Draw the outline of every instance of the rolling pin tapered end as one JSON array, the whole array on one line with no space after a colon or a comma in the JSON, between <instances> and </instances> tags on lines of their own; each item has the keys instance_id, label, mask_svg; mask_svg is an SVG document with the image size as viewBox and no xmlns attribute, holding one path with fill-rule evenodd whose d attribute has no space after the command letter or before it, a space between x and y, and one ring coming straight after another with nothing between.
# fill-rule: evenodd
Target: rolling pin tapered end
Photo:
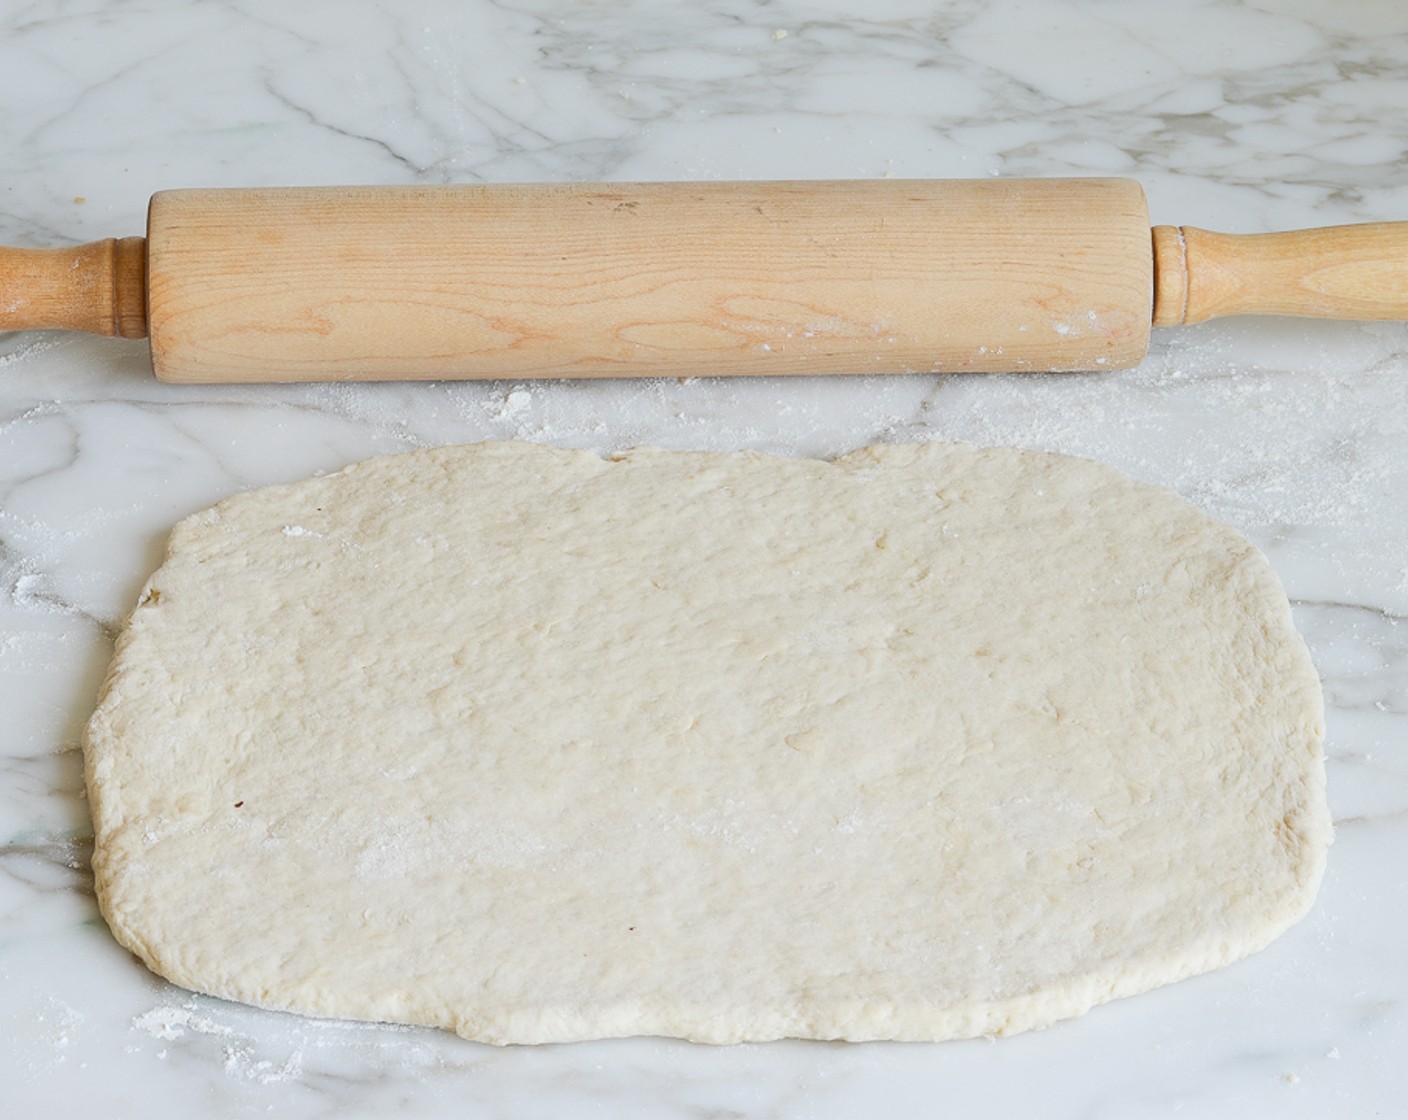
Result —
<instances>
[{"instance_id":1,"label":"rolling pin tapered end","mask_svg":"<svg viewBox=\"0 0 1408 1120\"><path fill-rule=\"evenodd\" d=\"M146 238L139 237L107 239L62 249L0 248L0 331L43 329L76 330L110 337L139 338L147 336L146 275Z\"/></svg>"}]
</instances>

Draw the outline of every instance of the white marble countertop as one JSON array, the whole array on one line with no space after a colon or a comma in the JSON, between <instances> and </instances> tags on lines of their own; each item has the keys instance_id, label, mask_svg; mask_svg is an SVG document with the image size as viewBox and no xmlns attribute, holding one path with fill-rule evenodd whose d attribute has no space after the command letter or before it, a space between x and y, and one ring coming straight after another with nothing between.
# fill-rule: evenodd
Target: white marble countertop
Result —
<instances>
[{"instance_id":1,"label":"white marble countertop","mask_svg":"<svg viewBox=\"0 0 1408 1120\"><path fill-rule=\"evenodd\" d=\"M1408 1025L1408 753L1408 409L1408 326L1242 319L1158 334L1142 367L1123 374L573 383L174 387L150 378L144 344L32 333L0 336L0 1110L6 1116L630 1116L1012 1115L1066 1117L1403 1116ZM956 439L1076 452L1173 488L1261 544L1285 583L1327 689L1330 796L1338 830L1325 885L1311 915L1267 950L1235 966L1012 1039L932 1045L786 1043L716 1048L652 1039L497 1050L431 1031L310 1021L194 996L155 979L110 939L92 897L79 742L121 622L177 519L242 488L308 476L380 452L506 436L603 450L644 443L826 456L873 441ZM175 185L1120 174L1145 183L1154 219L1240 232L1408 217L1408 8L1396 0L1042 2L1035 0L623 3L511 0L434 3L80 0L0 9L0 244L47 245L141 232L148 195Z\"/></svg>"}]
</instances>

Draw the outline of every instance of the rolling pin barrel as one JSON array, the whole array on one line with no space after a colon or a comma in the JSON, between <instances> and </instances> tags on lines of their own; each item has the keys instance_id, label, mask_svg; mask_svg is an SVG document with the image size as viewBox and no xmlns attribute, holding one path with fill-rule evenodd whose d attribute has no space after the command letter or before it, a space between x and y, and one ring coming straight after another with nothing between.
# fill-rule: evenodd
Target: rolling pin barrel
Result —
<instances>
[{"instance_id":1,"label":"rolling pin barrel","mask_svg":"<svg viewBox=\"0 0 1408 1120\"><path fill-rule=\"evenodd\" d=\"M1146 353L1153 276L1143 189L1129 179L1077 180L912 181L196 190L160 193L152 199L148 226L150 331L155 372L164 380L189 382L795 374L863 372L1117 369L1137 364Z\"/></svg>"}]
</instances>

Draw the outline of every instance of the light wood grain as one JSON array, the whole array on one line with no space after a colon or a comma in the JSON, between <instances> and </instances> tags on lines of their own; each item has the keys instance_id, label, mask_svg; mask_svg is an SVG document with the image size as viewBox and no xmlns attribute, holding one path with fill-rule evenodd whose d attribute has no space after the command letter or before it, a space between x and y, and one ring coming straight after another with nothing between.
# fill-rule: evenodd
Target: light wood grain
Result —
<instances>
[{"instance_id":1,"label":"light wood grain","mask_svg":"<svg viewBox=\"0 0 1408 1120\"><path fill-rule=\"evenodd\" d=\"M1143 192L1132 180L1092 179L499 186L175 191L153 197L149 223L151 336L155 371L168 381L248 381L1115 369L1135 365L1146 352L1152 301L1151 251Z\"/></svg>"},{"instance_id":2,"label":"light wood grain","mask_svg":"<svg viewBox=\"0 0 1408 1120\"><path fill-rule=\"evenodd\" d=\"M1190 227L1157 226L1154 231L1156 290L1154 325L1165 326L1196 323L1219 317L1256 314L1363 320L1408 319L1408 222L1352 225L1255 235L1231 235Z\"/></svg>"},{"instance_id":3,"label":"light wood grain","mask_svg":"<svg viewBox=\"0 0 1408 1120\"><path fill-rule=\"evenodd\" d=\"M1143 191L1130 180L1084 179L241 189L165 191L152 199L147 238L112 239L60 250L0 249L0 331L54 328L139 338L150 329L154 370L163 380L192 382L1120 369L1140 362L1150 329L1248 313L1374 320L1408 318L1408 223L1381 223L1254 235L1230 235L1184 226L1148 227Z\"/></svg>"},{"instance_id":4,"label":"light wood grain","mask_svg":"<svg viewBox=\"0 0 1408 1120\"><path fill-rule=\"evenodd\" d=\"M129 338L143 338L147 332L146 314L145 241L141 237L103 240L62 249L25 249L0 247L0 331L39 329L62 329Z\"/></svg>"}]
</instances>

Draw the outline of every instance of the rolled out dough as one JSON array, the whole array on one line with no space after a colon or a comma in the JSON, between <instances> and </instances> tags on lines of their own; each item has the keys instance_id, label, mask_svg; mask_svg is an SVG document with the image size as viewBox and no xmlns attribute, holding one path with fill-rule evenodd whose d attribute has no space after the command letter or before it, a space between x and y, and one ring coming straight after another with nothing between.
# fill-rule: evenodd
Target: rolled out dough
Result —
<instances>
[{"instance_id":1,"label":"rolled out dough","mask_svg":"<svg viewBox=\"0 0 1408 1120\"><path fill-rule=\"evenodd\" d=\"M1311 905L1329 844L1319 684L1274 573L1253 546L1170 493L1066 456L942 445L873 447L828 463L742 454L635 452L613 459L522 444L484 444L371 460L326 478L239 495L180 523L125 632L86 741L99 899L114 934L158 973L193 990L306 1014L439 1025L494 1044L656 1034L714 1042L779 1038L940 1039L1027 1030L1232 961L1265 945Z\"/></svg>"}]
</instances>

